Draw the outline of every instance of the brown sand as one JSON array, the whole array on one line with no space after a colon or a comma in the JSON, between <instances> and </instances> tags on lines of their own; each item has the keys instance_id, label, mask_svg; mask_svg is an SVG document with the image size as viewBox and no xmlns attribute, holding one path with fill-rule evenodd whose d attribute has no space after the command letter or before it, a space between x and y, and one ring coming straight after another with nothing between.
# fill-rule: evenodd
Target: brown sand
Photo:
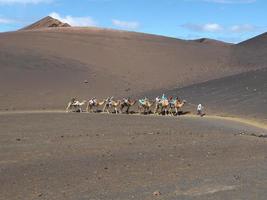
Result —
<instances>
[{"instance_id":1,"label":"brown sand","mask_svg":"<svg viewBox=\"0 0 267 200\"><path fill-rule=\"evenodd\" d=\"M168 89L185 86L231 75L263 67L264 62L259 65L258 53L254 59L255 51L250 50L253 44L246 48L246 53L243 57L243 46L214 42L196 42L139 33L93 28L51 28L28 31L23 31L0 34L0 60L1 110L42 109L62 109L72 95L85 99L95 96L102 97L111 96L131 96L153 90Z\"/></svg>"},{"instance_id":2,"label":"brown sand","mask_svg":"<svg viewBox=\"0 0 267 200\"><path fill-rule=\"evenodd\" d=\"M187 200L194 199L204 200L211 199L250 199L265 200L267 194L266 181L267 174L266 139L249 136L253 133L263 133L265 130L249 126L241 123L218 119L180 117L176 118L161 117L93 114L40 113L26 114L0 114L0 168L1 172L0 181L0 199L6 200L21 199L48 199L52 200L85 199L97 199L101 200L120 199L183 199ZM162 194L158 197L152 196L157 190Z\"/></svg>"},{"instance_id":3,"label":"brown sand","mask_svg":"<svg viewBox=\"0 0 267 200\"><path fill-rule=\"evenodd\" d=\"M206 200L213 199L266 199L266 163L266 130L230 119L226 120L219 118L182 116L174 118L149 116L90 114L42 113L0 113L0 199L47 199L51 200L70 199L104 200L119 199L201 199ZM189 106L184 107L184 111L195 109L195 104L202 102L209 113L233 115L266 122L266 62L266 33L237 45L233 45L207 39L188 41L146 34L94 28L47 28L0 34L0 111L22 110L63 109L70 97L77 96L82 100L92 97L149 95L154 96L166 91L188 100Z\"/></svg>"}]
</instances>

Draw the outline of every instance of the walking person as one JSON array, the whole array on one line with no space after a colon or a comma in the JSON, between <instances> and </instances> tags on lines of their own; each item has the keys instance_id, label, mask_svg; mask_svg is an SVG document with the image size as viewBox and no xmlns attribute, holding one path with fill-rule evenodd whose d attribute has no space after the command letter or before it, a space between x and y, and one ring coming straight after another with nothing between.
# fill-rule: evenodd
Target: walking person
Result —
<instances>
[{"instance_id":1,"label":"walking person","mask_svg":"<svg viewBox=\"0 0 267 200\"><path fill-rule=\"evenodd\" d=\"M197 115L201 116L202 118L204 116L203 109L205 108L201 105L203 104L198 104L197 109Z\"/></svg>"}]
</instances>

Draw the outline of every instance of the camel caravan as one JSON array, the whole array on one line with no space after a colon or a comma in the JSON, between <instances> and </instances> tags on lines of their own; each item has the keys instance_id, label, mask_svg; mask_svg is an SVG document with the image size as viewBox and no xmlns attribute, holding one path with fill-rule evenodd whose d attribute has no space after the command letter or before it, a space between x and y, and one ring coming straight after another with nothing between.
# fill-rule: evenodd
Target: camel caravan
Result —
<instances>
[{"instance_id":1,"label":"camel caravan","mask_svg":"<svg viewBox=\"0 0 267 200\"><path fill-rule=\"evenodd\" d=\"M150 100L146 97L142 99L137 100L133 100L129 98L124 98L121 100L114 100L114 97L109 97L103 100L99 100L95 97L87 101L80 102L76 98L72 98L68 104L65 112L84 112L82 108L86 105L86 109L85 112L92 113L97 113L99 112L121 114L124 113L128 114L133 113L147 114L168 115L177 116L182 112L181 109L185 104L187 102L184 100L180 100L177 96L176 98L170 97L168 98L163 94L161 98L159 96L154 100ZM137 104L138 112L136 112L132 109L132 112L130 109L133 108L135 104Z\"/></svg>"}]
</instances>

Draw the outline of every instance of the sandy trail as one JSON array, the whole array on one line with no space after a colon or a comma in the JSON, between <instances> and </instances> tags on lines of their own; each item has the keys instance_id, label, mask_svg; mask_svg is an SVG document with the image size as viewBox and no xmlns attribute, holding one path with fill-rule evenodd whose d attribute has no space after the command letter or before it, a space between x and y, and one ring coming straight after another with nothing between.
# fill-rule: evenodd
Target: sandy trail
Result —
<instances>
[{"instance_id":1,"label":"sandy trail","mask_svg":"<svg viewBox=\"0 0 267 200\"><path fill-rule=\"evenodd\" d=\"M260 129L263 129L263 131L267 130L267 125L258 121L247 119L240 117L234 117L215 115L205 115L202 119L221 120L230 121L240 123L246 125L253 126ZM2 111L1 110L0 115L15 114L37 114L56 113L60 113L62 114L67 112L63 110L22 110L20 111ZM137 113L135 114L131 114L127 116L136 116L153 117L157 117L168 118L172 117L173 118L178 118L174 116L164 116L151 114L149 115L144 115ZM199 116L198 115L190 114L185 114L187 115L180 116L178 117L189 118L199 118ZM104 115L111 115L108 113L98 113L99 116L99 114ZM84 113L79 113L82 114L88 114L90 113L82 112ZM127 114L116 114L125 116Z\"/></svg>"}]
</instances>

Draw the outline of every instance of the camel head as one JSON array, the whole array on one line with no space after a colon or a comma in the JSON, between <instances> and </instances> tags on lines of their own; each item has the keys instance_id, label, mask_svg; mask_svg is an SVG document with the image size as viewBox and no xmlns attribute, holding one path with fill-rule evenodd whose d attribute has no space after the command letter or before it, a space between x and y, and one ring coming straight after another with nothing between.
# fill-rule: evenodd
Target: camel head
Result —
<instances>
[{"instance_id":1,"label":"camel head","mask_svg":"<svg viewBox=\"0 0 267 200\"><path fill-rule=\"evenodd\" d=\"M88 101L84 100L79 104L81 105L83 105Z\"/></svg>"}]
</instances>

